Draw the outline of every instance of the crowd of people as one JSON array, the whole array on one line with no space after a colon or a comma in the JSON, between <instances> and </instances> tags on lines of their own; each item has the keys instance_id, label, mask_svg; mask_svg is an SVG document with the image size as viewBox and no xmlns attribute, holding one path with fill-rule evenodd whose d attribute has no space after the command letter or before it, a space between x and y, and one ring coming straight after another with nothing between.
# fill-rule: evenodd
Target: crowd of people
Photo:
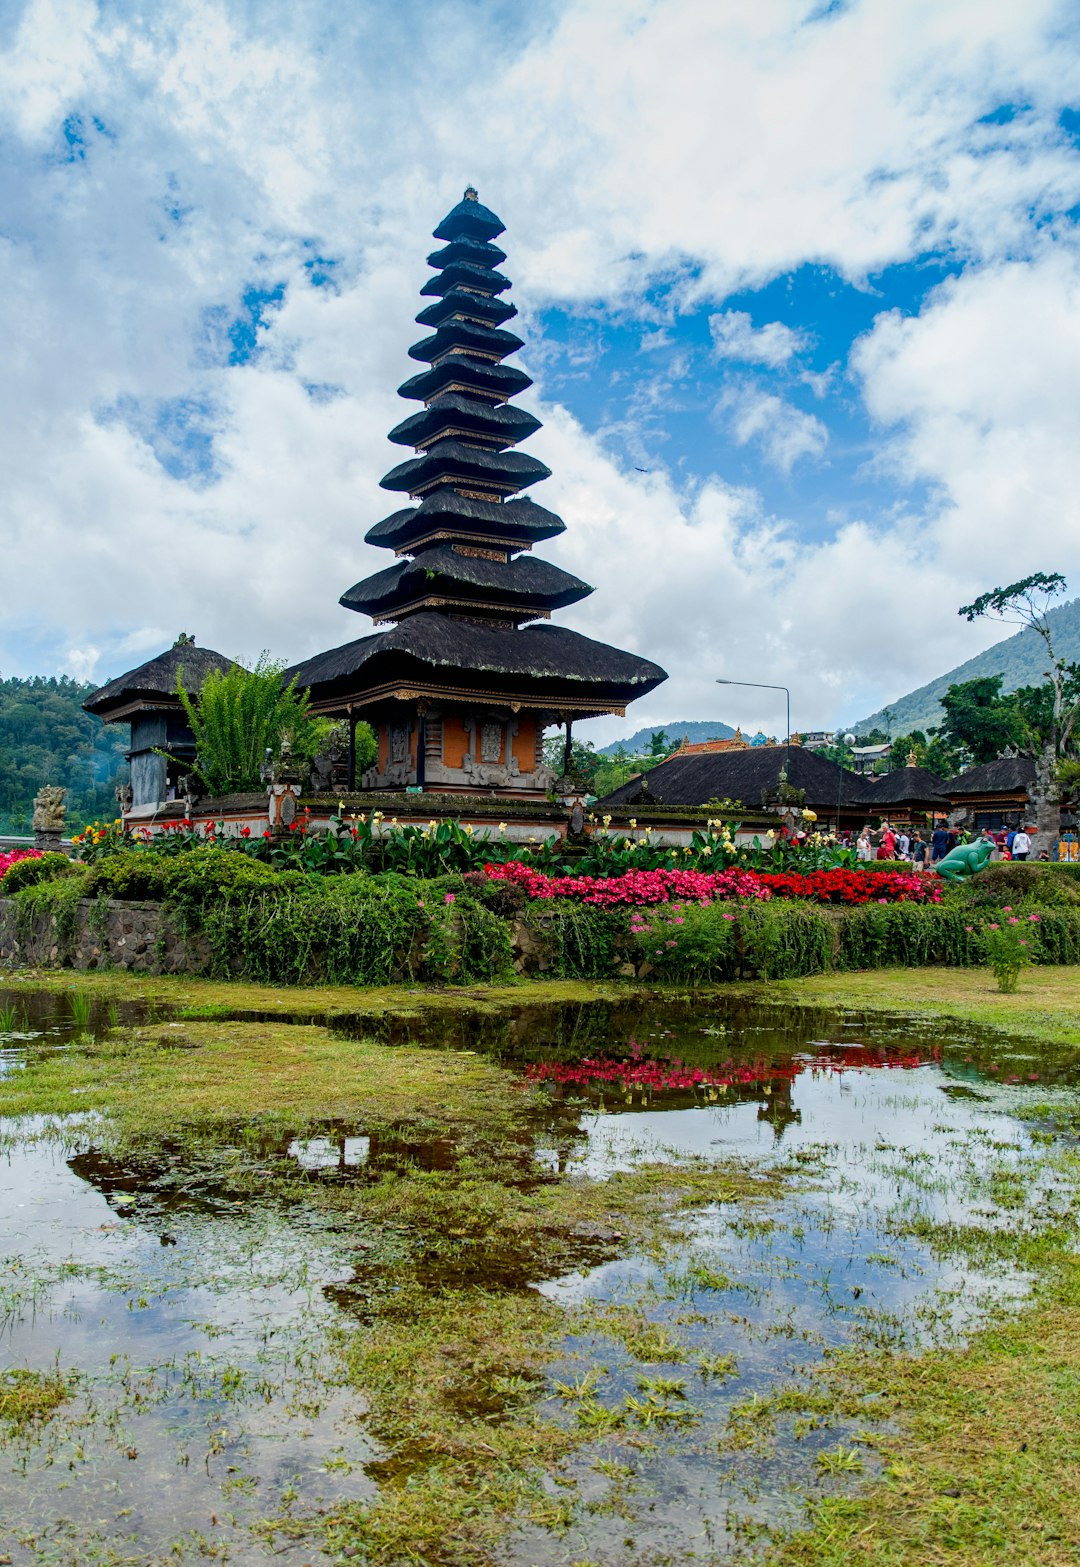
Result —
<instances>
[{"instance_id":1,"label":"crowd of people","mask_svg":"<svg viewBox=\"0 0 1080 1567\"><path fill-rule=\"evenodd\" d=\"M885 819L877 828L867 824L856 836L849 830L842 834L843 847L855 848L859 861L909 861L916 870L929 870L959 844L973 842L973 834L965 829L950 828L940 823L925 832L917 827L893 826ZM1025 825L993 832L989 828L974 836L993 845L992 859L1027 861L1032 851L1032 833ZM1049 860L1049 853L1044 849L1038 858Z\"/></svg>"}]
</instances>

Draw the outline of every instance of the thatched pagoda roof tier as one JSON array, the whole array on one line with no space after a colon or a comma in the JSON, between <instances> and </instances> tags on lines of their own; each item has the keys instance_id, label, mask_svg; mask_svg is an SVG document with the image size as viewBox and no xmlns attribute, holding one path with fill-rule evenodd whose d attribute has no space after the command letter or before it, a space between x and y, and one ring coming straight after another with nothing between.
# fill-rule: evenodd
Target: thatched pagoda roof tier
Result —
<instances>
[{"instance_id":1,"label":"thatched pagoda roof tier","mask_svg":"<svg viewBox=\"0 0 1080 1567\"><path fill-rule=\"evenodd\" d=\"M188 641L175 645L155 658L116 678L94 692L82 703L84 709L105 719L119 719L130 709L142 706L180 706L177 690L178 680L182 673L184 688L190 695L198 694L211 671L226 673L236 662L213 650L200 647Z\"/></svg>"},{"instance_id":2,"label":"thatched pagoda roof tier","mask_svg":"<svg viewBox=\"0 0 1080 1567\"><path fill-rule=\"evenodd\" d=\"M534 619L587 597L593 591L589 585L548 562L528 555L509 560L462 552L462 547L445 544L422 550L414 560L401 562L358 583L340 598L341 605L379 619L396 618L430 607L432 603L519 622Z\"/></svg>"},{"instance_id":3,"label":"thatched pagoda roof tier","mask_svg":"<svg viewBox=\"0 0 1080 1567\"><path fill-rule=\"evenodd\" d=\"M881 776L865 778L864 803L870 808L883 809L904 805L919 806L944 811L949 809L950 803L945 793L946 781L925 767L905 766Z\"/></svg>"},{"instance_id":4,"label":"thatched pagoda roof tier","mask_svg":"<svg viewBox=\"0 0 1080 1567\"><path fill-rule=\"evenodd\" d=\"M414 615L394 627L318 655L285 672L285 679L295 676L300 689L308 688L319 711L336 711L348 702L365 705L395 697L409 701L419 693L457 700L485 697L560 711L596 713L621 710L625 703L648 692L665 679L667 673L651 662L561 627L540 624L505 630L431 611Z\"/></svg>"},{"instance_id":5,"label":"thatched pagoda roof tier","mask_svg":"<svg viewBox=\"0 0 1080 1567\"><path fill-rule=\"evenodd\" d=\"M524 346L523 340L514 333L473 322L454 318L445 323L433 334L410 347L408 351L410 357L421 362L435 363L449 354L476 354L499 360L516 352Z\"/></svg>"},{"instance_id":6,"label":"thatched pagoda roof tier","mask_svg":"<svg viewBox=\"0 0 1080 1567\"><path fill-rule=\"evenodd\" d=\"M494 244L464 237L452 241L440 249L429 254L426 259L429 266L436 269L443 269L452 263L461 261L488 269L497 269L507 258L506 253Z\"/></svg>"},{"instance_id":7,"label":"thatched pagoda roof tier","mask_svg":"<svg viewBox=\"0 0 1080 1567\"><path fill-rule=\"evenodd\" d=\"M463 483L481 485L497 494L511 495L550 475L551 470L543 463L527 454L513 451L493 451L465 441L451 439L438 442L421 456L409 460L392 469L380 482L381 487L417 495L436 486Z\"/></svg>"},{"instance_id":8,"label":"thatched pagoda roof tier","mask_svg":"<svg viewBox=\"0 0 1080 1567\"><path fill-rule=\"evenodd\" d=\"M503 401L532 385L531 377L518 368L463 354L451 354L448 358L426 371L411 377L398 388L398 394L407 399L427 401L445 392L460 391Z\"/></svg>"},{"instance_id":9,"label":"thatched pagoda roof tier","mask_svg":"<svg viewBox=\"0 0 1080 1567\"><path fill-rule=\"evenodd\" d=\"M394 443L419 449L427 447L437 440L457 436L474 436L497 451L523 440L540 428L540 421L526 411L508 403L494 404L487 400L458 393L446 393L435 399L425 408L407 418L389 432L388 439Z\"/></svg>"},{"instance_id":10,"label":"thatched pagoda roof tier","mask_svg":"<svg viewBox=\"0 0 1080 1567\"><path fill-rule=\"evenodd\" d=\"M365 537L366 543L409 553L431 542L453 538L471 542L491 541L512 551L530 548L532 544L565 532L565 522L554 513L523 497L502 503L463 496L451 490L440 490L425 498L419 506L399 510L373 526Z\"/></svg>"},{"instance_id":11,"label":"thatched pagoda roof tier","mask_svg":"<svg viewBox=\"0 0 1080 1567\"><path fill-rule=\"evenodd\" d=\"M493 269L462 261L452 263L425 283L420 290L421 297L443 296L452 289L462 288L488 296L496 296L513 286L509 278Z\"/></svg>"},{"instance_id":12,"label":"thatched pagoda roof tier","mask_svg":"<svg viewBox=\"0 0 1080 1567\"><path fill-rule=\"evenodd\" d=\"M453 288L414 317L418 324L435 328L457 316L489 326L498 326L517 315L516 306L504 299L488 297L460 288Z\"/></svg>"},{"instance_id":13,"label":"thatched pagoda roof tier","mask_svg":"<svg viewBox=\"0 0 1080 1567\"><path fill-rule=\"evenodd\" d=\"M505 227L497 215L479 202L475 189L469 186L462 200L447 215L433 232L433 237L450 242L464 238L489 242L503 232Z\"/></svg>"}]
</instances>

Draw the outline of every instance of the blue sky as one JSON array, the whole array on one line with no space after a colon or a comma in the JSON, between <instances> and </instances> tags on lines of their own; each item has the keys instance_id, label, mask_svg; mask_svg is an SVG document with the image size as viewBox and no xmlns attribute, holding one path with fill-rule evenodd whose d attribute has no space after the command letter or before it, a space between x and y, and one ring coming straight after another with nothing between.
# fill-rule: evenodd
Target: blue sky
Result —
<instances>
[{"instance_id":1,"label":"blue sky","mask_svg":"<svg viewBox=\"0 0 1080 1567\"><path fill-rule=\"evenodd\" d=\"M336 606L342 589L388 562L361 540L394 505L377 481L400 456L384 436L397 420L431 229L471 180L502 217L532 390L520 400L545 422L528 447L554 470L535 498L564 514L569 530L543 552L597 586L562 622L660 661L671 678L627 715L593 725L600 742L646 723L715 716L776 729L768 696L715 697L717 675L790 683L799 727L846 723L969 656L994 636L958 620L955 606L995 583L1036 570L1064 570L1080 589L1080 66L1075 9L1056 0L850 0L850 4L573 0L525 7L479 0L411 4L196 0L150 10L118 0L20 0L0 15L0 329L11 346L0 387L9 557L35 582L46 562L50 591L10 594L0 626L0 670L108 677L157 651L182 629L240 659L266 648L290 660L365 633L368 623Z\"/></svg>"}]
</instances>

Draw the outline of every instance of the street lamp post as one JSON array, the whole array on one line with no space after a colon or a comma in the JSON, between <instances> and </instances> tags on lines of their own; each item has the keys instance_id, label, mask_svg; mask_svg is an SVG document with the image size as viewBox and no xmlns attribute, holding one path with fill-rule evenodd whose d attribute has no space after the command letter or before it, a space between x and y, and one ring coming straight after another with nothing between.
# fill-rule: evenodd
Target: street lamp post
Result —
<instances>
[{"instance_id":1,"label":"street lamp post","mask_svg":"<svg viewBox=\"0 0 1080 1567\"><path fill-rule=\"evenodd\" d=\"M841 751L840 774L838 781L837 814L837 821L836 830L838 843L840 838L840 819L843 777L843 755L846 748L854 744L855 736L849 733L844 734L838 733L835 738Z\"/></svg>"},{"instance_id":2,"label":"street lamp post","mask_svg":"<svg viewBox=\"0 0 1080 1567\"><path fill-rule=\"evenodd\" d=\"M784 692L786 697L786 746L785 773L789 773L791 728L790 719L790 691L786 686L755 682L750 682L719 678L714 683L760 689L779 690Z\"/></svg>"}]
</instances>

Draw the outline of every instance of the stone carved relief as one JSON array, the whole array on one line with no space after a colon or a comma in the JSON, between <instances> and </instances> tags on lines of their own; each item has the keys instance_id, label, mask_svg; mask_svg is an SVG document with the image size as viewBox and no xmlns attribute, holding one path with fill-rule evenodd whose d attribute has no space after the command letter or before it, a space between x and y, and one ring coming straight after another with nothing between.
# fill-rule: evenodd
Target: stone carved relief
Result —
<instances>
[{"instance_id":1,"label":"stone carved relief","mask_svg":"<svg viewBox=\"0 0 1080 1567\"><path fill-rule=\"evenodd\" d=\"M481 725L480 738L480 759L483 764L499 764L502 759L503 726L496 722L486 722Z\"/></svg>"}]
</instances>

